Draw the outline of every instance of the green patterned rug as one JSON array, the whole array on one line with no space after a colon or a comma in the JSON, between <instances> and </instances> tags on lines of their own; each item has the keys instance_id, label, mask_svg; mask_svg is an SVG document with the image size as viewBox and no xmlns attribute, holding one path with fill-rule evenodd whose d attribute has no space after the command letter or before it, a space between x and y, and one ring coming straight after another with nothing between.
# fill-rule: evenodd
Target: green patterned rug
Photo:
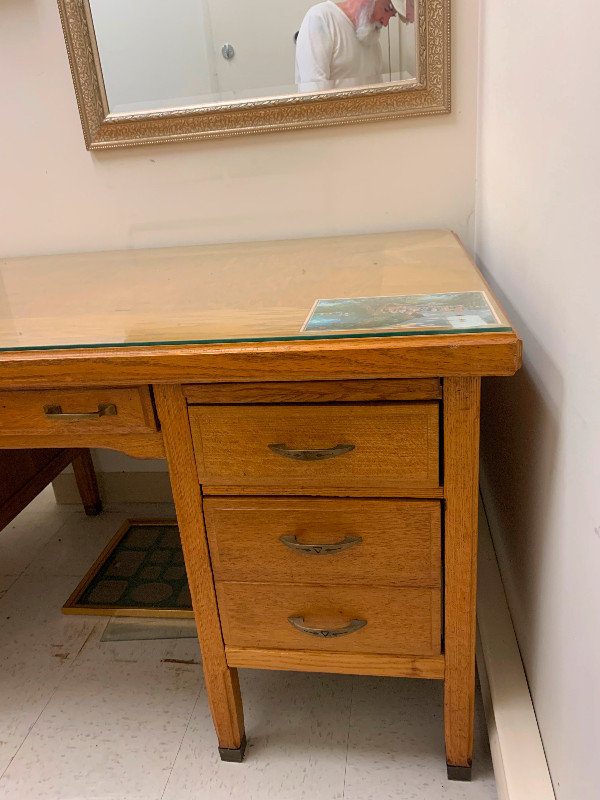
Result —
<instances>
[{"instance_id":1,"label":"green patterned rug","mask_svg":"<svg viewBox=\"0 0 600 800\"><path fill-rule=\"evenodd\" d=\"M174 618L192 618L193 614L181 543L177 525L175 521L127 520L112 539L63 607L63 613Z\"/></svg>"}]
</instances>

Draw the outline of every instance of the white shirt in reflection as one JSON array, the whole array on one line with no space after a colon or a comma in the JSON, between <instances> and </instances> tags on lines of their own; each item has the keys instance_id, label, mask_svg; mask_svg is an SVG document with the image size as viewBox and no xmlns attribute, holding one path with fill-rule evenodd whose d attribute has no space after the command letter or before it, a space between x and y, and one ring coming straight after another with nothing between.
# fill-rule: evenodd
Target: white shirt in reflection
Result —
<instances>
[{"instance_id":1,"label":"white shirt in reflection","mask_svg":"<svg viewBox=\"0 0 600 800\"><path fill-rule=\"evenodd\" d=\"M331 0L327 0L310 8L305 17L300 28L296 44L296 81L299 92L310 92L336 88L349 87L378 83L382 81L383 58L378 34L371 35L367 41L361 42L357 37L354 25L345 13Z\"/></svg>"}]
</instances>

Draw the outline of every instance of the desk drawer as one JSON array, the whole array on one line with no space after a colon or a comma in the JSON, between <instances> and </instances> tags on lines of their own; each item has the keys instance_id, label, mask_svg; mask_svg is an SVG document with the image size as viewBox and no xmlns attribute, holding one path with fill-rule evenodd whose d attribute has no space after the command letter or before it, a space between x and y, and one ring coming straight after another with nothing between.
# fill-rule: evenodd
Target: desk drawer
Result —
<instances>
[{"instance_id":1,"label":"desk drawer","mask_svg":"<svg viewBox=\"0 0 600 800\"><path fill-rule=\"evenodd\" d=\"M254 498L218 498L204 498L204 510L213 571L216 580L297 583L330 583L356 585L439 587L441 583L441 509L439 501L389 500Z\"/></svg>"},{"instance_id":2,"label":"desk drawer","mask_svg":"<svg viewBox=\"0 0 600 800\"><path fill-rule=\"evenodd\" d=\"M5 434L106 433L156 432L157 428L149 386L129 388L60 389L56 390L0 392L0 427Z\"/></svg>"},{"instance_id":3,"label":"desk drawer","mask_svg":"<svg viewBox=\"0 0 600 800\"><path fill-rule=\"evenodd\" d=\"M441 598L439 589L357 587L337 586L310 586L279 584L217 582L216 589L225 644L229 646L264 648L316 650L388 654L435 655L441 653ZM311 628L314 634L307 634L298 628ZM335 635L325 635L333 631Z\"/></svg>"},{"instance_id":4,"label":"desk drawer","mask_svg":"<svg viewBox=\"0 0 600 800\"><path fill-rule=\"evenodd\" d=\"M263 487L300 490L326 486L356 488L382 487L433 488L438 486L438 404L434 402L417 403L345 405L219 406L190 406L189 413L200 483L212 486Z\"/></svg>"}]
</instances>

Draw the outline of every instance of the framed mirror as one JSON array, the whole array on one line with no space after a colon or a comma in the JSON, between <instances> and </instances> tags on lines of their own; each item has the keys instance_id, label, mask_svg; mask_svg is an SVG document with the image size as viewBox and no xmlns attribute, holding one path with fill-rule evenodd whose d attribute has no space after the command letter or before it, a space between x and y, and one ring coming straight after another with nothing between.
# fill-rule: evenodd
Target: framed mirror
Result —
<instances>
[{"instance_id":1,"label":"framed mirror","mask_svg":"<svg viewBox=\"0 0 600 800\"><path fill-rule=\"evenodd\" d=\"M343 124L389 118L450 112L450 0L346 0L342 2L305 0L111 0L58 0L86 146L89 150Z\"/></svg>"}]
</instances>

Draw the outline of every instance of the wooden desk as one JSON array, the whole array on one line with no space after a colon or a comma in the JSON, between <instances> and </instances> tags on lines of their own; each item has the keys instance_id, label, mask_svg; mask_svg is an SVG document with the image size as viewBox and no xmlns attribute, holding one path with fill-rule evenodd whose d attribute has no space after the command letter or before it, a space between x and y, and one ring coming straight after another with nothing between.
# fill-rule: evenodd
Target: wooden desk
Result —
<instances>
[{"instance_id":1,"label":"wooden desk","mask_svg":"<svg viewBox=\"0 0 600 800\"><path fill-rule=\"evenodd\" d=\"M521 342L457 240L450 232L436 231L307 240L13 259L0 264L0 448L109 447L142 458L167 458L202 652L206 685L223 760L242 760L245 744L242 704L236 668L249 667L432 678L444 681L446 751L450 778L469 779L473 733L479 411L481 375L512 375L520 366ZM303 331L303 325L316 299L396 296L486 291L494 311L491 323L466 310L437 328L374 328ZM388 312L397 315L404 302L395 300Z\"/></svg>"}]
</instances>

